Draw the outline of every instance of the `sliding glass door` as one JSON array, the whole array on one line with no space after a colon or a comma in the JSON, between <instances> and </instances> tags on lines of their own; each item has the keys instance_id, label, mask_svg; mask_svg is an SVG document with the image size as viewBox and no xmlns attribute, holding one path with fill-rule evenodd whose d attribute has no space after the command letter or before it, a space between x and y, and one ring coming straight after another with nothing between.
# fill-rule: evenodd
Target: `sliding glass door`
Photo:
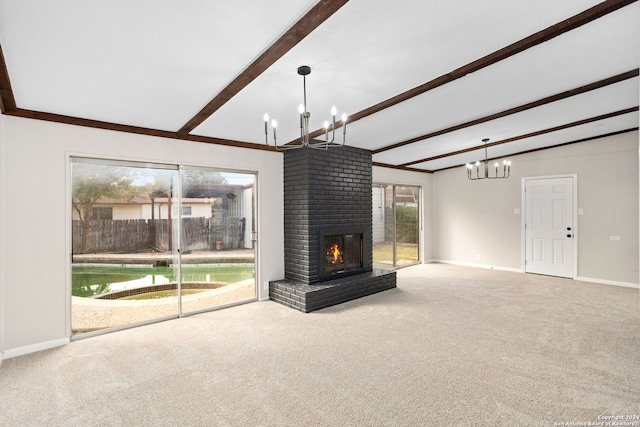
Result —
<instances>
[{"instance_id":1,"label":"sliding glass door","mask_svg":"<svg viewBox=\"0 0 640 427\"><path fill-rule=\"evenodd\" d=\"M181 283L182 289L181 309L182 313L196 312L256 298L256 287L253 242L255 175L215 171L195 168L181 168L182 210L181 220L182 248L181 255L182 277Z\"/></svg>"},{"instance_id":2,"label":"sliding glass door","mask_svg":"<svg viewBox=\"0 0 640 427\"><path fill-rule=\"evenodd\" d=\"M72 310L71 321L73 334L151 322L228 305L256 298L254 255L252 236L254 228L254 175L165 165L73 158L71 164L72 186Z\"/></svg>"},{"instance_id":3,"label":"sliding glass door","mask_svg":"<svg viewBox=\"0 0 640 427\"><path fill-rule=\"evenodd\" d=\"M410 186L403 186L388 184L374 184L372 190L373 226L373 262L383 267L400 267L414 264L419 262L419 236L420 224L419 216L420 208L420 187Z\"/></svg>"},{"instance_id":4,"label":"sliding glass door","mask_svg":"<svg viewBox=\"0 0 640 427\"><path fill-rule=\"evenodd\" d=\"M71 320L73 333L86 332L178 316L179 303L175 286L178 280L178 222L175 216L173 206L177 205L178 169L174 166L137 164L90 159L74 158L71 165L72 179L72 313ZM138 304L143 289L148 297L166 296L150 304Z\"/></svg>"}]
</instances>

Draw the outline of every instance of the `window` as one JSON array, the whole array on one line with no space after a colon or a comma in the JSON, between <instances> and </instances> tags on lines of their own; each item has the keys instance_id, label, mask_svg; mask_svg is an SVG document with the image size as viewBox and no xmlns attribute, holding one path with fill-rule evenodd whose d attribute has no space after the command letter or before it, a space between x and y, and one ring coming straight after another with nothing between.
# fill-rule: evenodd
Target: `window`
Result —
<instances>
[{"instance_id":1,"label":"window","mask_svg":"<svg viewBox=\"0 0 640 427\"><path fill-rule=\"evenodd\" d=\"M191 216L192 214L192 206L182 206L181 213L182 216ZM174 216L178 216L178 207L174 205L172 208L172 215Z\"/></svg>"},{"instance_id":2,"label":"window","mask_svg":"<svg viewBox=\"0 0 640 427\"><path fill-rule=\"evenodd\" d=\"M94 207L92 210L93 219L100 220L112 220L113 218L113 208L111 207Z\"/></svg>"}]
</instances>

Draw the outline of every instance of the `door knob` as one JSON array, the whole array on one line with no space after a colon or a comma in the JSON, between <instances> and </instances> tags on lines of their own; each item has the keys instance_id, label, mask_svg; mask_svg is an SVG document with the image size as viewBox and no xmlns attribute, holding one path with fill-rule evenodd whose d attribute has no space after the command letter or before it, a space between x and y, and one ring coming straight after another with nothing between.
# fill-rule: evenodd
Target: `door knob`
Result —
<instances>
[{"instance_id":1,"label":"door knob","mask_svg":"<svg viewBox=\"0 0 640 427\"><path fill-rule=\"evenodd\" d=\"M567 227L567 230L570 231L571 231L571 227Z\"/></svg>"},{"instance_id":2,"label":"door knob","mask_svg":"<svg viewBox=\"0 0 640 427\"><path fill-rule=\"evenodd\" d=\"M571 234L567 234L568 239L569 238L573 237L573 235Z\"/></svg>"}]
</instances>

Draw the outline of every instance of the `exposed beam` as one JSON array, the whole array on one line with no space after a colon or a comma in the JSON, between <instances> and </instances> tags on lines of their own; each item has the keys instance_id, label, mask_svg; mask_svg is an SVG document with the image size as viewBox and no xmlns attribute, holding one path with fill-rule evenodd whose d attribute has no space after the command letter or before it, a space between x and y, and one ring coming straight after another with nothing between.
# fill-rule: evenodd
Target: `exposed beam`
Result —
<instances>
[{"instance_id":1,"label":"exposed beam","mask_svg":"<svg viewBox=\"0 0 640 427\"><path fill-rule=\"evenodd\" d=\"M1 45L0 46L0 111L3 113L11 112L16 110L16 104L10 81L9 75Z\"/></svg>"},{"instance_id":2,"label":"exposed beam","mask_svg":"<svg viewBox=\"0 0 640 427\"><path fill-rule=\"evenodd\" d=\"M152 136L180 140L214 144L276 152L275 148L260 144L210 137L191 135L181 136L174 132L107 122L68 116L18 108L14 110L5 112L6 115L66 124L107 130Z\"/></svg>"},{"instance_id":3,"label":"exposed beam","mask_svg":"<svg viewBox=\"0 0 640 427\"><path fill-rule=\"evenodd\" d=\"M486 147L490 147L533 137L590 123L601 120L603 120L621 115L639 111L639 106L629 108L589 118L549 128L513 137L498 141L491 142L486 144ZM407 167L418 164L466 153L478 150L485 149L485 144L476 146L443 154L398 165L402 167Z\"/></svg>"},{"instance_id":4,"label":"exposed beam","mask_svg":"<svg viewBox=\"0 0 640 427\"><path fill-rule=\"evenodd\" d=\"M635 77L639 76L639 69L635 69L621 74L586 85L544 98L490 115L446 128L393 144L373 151L374 155L375 154L404 146L465 128L501 118L518 113L547 104L559 101L573 96L591 91Z\"/></svg>"},{"instance_id":5,"label":"exposed beam","mask_svg":"<svg viewBox=\"0 0 640 427\"><path fill-rule=\"evenodd\" d=\"M415 172L426 173L431 173L433 172L429 170L406 167L399 165L395 165L384 163L376 162L372 162L373 166L402 170Z\"/></svg>"},{"instance_id":6,"label":"exposed beam","mask_svg":"<svg viewBox=\"0 0 640 427\"><path fill-rule=\"evenodd\" d=\"M510 154L510 156L516 156L551 149L569 145L603 138L613 136L630 132L638 131L640 129L638 127L634 127L628 129L602 134L567 142L556 144L549 146L531 149L529 150L521 151ZM458 165L449 166L445 168L429 171L432 173L460 167L465 165L463 164L456 164ZM495 160L493 159L487 159L490 160Z\"/></svg>"},{"instance_id":7,"label":"exposed beam","mask_svg":"<svg viewBox=\"0 0 640 427\"><path fill-rule=\"evenodd\" d=\"M489 66L563 34L602 17L623 7L633 3L638 0L607 0L599 4L558 23L522 39L494 52L423 84L413 88L349 116L350 123L361 119L408 100L414 97L463 77L469 74ZM319 129L309 134L313 138L322 134L325 129ZM396 148L395 144L375 151L374 153Z\"/></svg>"},{"instance_id":8,"label":"exposed beam","mask_svg":"<svg viewBox=\"0 0 640 427\"><path fill-rule=\"evenodd\" d=\"M344 5L349 0L321 0L272 45L267 49L253 62L246 68L228 85L178 131L178 135L184 136L192 131L266 70Z\"/></svg>"}]
</instances>

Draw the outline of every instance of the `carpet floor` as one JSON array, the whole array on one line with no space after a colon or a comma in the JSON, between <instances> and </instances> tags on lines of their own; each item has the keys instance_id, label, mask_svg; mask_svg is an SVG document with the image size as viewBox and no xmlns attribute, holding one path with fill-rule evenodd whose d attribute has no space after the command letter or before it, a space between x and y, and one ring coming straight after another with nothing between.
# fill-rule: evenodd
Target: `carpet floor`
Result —
<instances>
[{"instance_id":1,"label":"carpet floor","mask_svg":"<svg viewBox=\"0 0 640 427\"><path fill-rule=\"evenodd\" d=\"M638 290L535 275L429 263L398 270L398 288L307 314L271 302L258 302L80 340L63 347L5 360L0 367L0 426L503 426L614 425L640 425L640 388L640 299Z\"/></svg>"}]
</instances>

